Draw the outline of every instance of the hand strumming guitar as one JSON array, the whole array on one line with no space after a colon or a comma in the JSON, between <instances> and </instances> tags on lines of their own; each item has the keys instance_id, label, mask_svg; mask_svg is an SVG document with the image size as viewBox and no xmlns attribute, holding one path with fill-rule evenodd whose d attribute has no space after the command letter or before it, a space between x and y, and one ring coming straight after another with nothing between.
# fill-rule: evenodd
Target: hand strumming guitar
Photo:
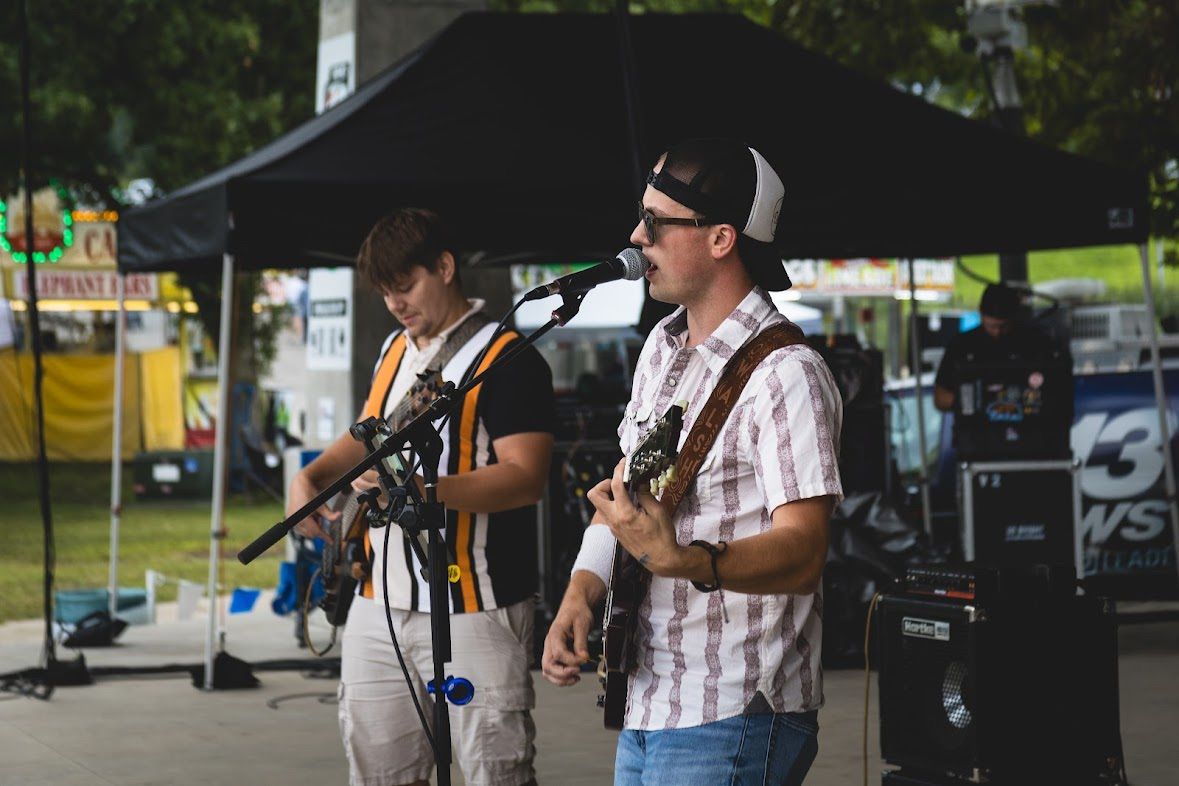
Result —
<instances>
[{"instance_id":1,"label":"hand strumming guitar","mask_svg":"<svg viewBox=\"0 0 1179 786\"><path fill-rule=\"evenodd\" d=\"M320 489L316 488L314 484L305 474L299 473L294 477L289 491L286 509L286 515L291 515L320 493ZM304 537L328 539L328 534L320 522L321 517L331 521L337 520L341 514L337 511L333 511L325 504L294 527L295 532Z\"/></svg>"},{"instance_id":2,"label":"hand strumming guitar","mask_svg":"<svg viewBox=\"0 0 1179 786\"><path fill-rule=\"evenodd\" d=\"M584 571L574 572L562 603L549 628L544 644L541 663L542 673L553 684L564 687L580 682L581 665L589 661L588 634L594 623L593 608L605 593L606 587L598 577Z\"/></svg>"}]
</instances>

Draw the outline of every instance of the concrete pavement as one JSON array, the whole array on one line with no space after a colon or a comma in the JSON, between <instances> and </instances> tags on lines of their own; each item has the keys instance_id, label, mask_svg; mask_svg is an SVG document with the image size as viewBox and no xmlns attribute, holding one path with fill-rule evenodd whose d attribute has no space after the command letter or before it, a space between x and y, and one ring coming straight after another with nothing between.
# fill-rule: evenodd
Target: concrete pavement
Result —
<instances>
[{"instance_id":1,"label":"concrete pavement","mask_svg":"<svg viewBox=\"0 0 1179 786\"><path fill-rule=\"evenodd\" d=\"M333 680L307 676L299 672L259 672L260 689L206 693L193 688L188 676L103 680L89 687L60 688L48 702L0 694L0 786L90 786L94 784L345 784L348 772L338 737ZM1122 727L1129 774L1135 786L1179 783L1179 756L1173 739L1179 722L1179 622L1158 622L1122 628L1120 671ZM601 727L600 711L595 708L596 680L589 677L571 689L556 689L537 676L538 780L545 784L610 784L615 736ZM826 672L826 706L820 714L820 750L807 786L840 786L863 783L864 674L862 670ZM204 618L129 627L115 647L85 651L90 667L199 663L203 657ZM295 648L291 620L274 616L265 597L252 613L228 618L227 651L248 661L307 657L307 651ZM20 622L0 626L0 673L36 665L40 644L40 624ZM869 712L869 784L881 783L875 674Z\"/></svg>"}]
</instances>

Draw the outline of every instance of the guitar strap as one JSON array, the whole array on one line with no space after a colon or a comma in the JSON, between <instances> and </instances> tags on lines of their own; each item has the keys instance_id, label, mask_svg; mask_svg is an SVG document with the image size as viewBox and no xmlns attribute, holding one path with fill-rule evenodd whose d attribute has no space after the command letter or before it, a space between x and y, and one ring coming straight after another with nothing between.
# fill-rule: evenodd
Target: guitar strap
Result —
<instances>
[{"instance_id":1,"label":"guitar strap","mask_svg":"<svg viewBox=\"0 0 1179 786\"><path fill-rule=\"evenodd\" d=\"M440 374L460 350L484 327L493 320L480 311L471 315L461 323L448 335L443 344L429 364L426 372L437 370ZM408 410L407 401L401 401L390 415L389 426L395 430L406 424L397 421L403 416L403 407Z\"/></svg>"},{"instance_id":2,"label":"guitar strap","mask_svg":"<svg viewBox=\"0 0 1179 786\"><path fill-rule=\"evenodd\" d=\"M449 334L435 356L431 360L424 374L436 370L441 373L460 350L483 328L492 321L483 311L479 311L470 315ZM366 518L361 514L354 519L356 529L350 532L349 538L363 537L365 558L370 563L373 555L371 536ZM396 405L388 420L390 426L394 431L406 424L402 420L408 422L409 401L408 397ZM373 590L371 578L368 574L368 565L354 563L352 567L353 576L363 581L361 592L365 597L372 597ZM409 341L409 337L403 332L393 340ZM383 401L388 391L375 392ZM392 386L395 373L389 377L388 386Z\"/></svg>"},{"instance_id":3,"label":"guitar strap","mask_svg":"<svg viewBox=\"0 0 1179 786\"><path fill-rule=\"evenodd\" d=\"M805 336L797 326L788 321L769 327L742 346L726 363L718 383L696 419L678 455L674 481L665 489L659 503L673 515L690 486L695 482L696 475L747 382L758 365L774 350L805 342Z\"/></svg>"}]
</instances>

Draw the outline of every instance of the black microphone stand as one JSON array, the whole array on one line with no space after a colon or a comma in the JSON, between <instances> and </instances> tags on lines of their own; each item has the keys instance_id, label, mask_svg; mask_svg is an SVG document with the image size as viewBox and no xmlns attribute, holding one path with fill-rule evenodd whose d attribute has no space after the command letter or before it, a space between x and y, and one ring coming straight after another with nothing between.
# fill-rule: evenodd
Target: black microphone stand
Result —
<instances>
[{"instance_id":1,"label":"black microphone stand","mask_svg":"<svg viewBox=\"0 0 1179 786\"><path fill-rule=\"evenodd\" d=\"M398 515L397 523L412 531L411 543L420 561L422 557L416 535L424 529L429 536L425 563L428 573L434 677L430 684L434 699L434 749L438 786L450 786L452 750L447 699L463 704L470 696L451 696L452 680L445 675L445 664L452 659L448 588L448 565L444 510L437 498L438 469L444 442L432 422L450 413L459 401L493 371L504 367L522 351L555 327L565 324L577 314L586 292L562 294L563 304L553 312L550 321L461 387L446 383L437 397L425 411L375 447L371 435L384 424L375 424L369 419L352 427L353 435L362 439L372 452L292 515L273 526L241 550L237 555L241 564L248 564L287 535L294 526L312 514L338 493L350 487L351 482L375 465L390 501L382 513L388 517L395 508L394 490L398 483L384 467L383 460L409 446L420 458L425 496L415 521L411 522ZM413 478L407 478L407 485L414 485Z\"/></svg>"}]
</instances>

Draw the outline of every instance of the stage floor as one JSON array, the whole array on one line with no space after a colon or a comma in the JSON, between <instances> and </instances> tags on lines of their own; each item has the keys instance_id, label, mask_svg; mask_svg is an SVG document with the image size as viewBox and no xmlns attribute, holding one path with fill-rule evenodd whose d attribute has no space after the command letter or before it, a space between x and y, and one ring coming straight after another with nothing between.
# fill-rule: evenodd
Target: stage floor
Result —
<instances>
[{"instance_id":1,"label":"stage floor","mask_svg":"<svg viewBox=\"0 0 1179 786\"><path fill-rule=\"evenodd\" d=\"M88 786L92 784L344 784L348 772L338 737L334 680L308 678L299 672L262 672L260 689L206 693L193 688L187 674L153 678L105 679L92 686L59 689L48 703L0 693L0 786ZM1121 722L1129 775L1134 786L1174 784L1179 762L1173 731L1179 727L1179 622L1155 622L1123 627L1120 636ZM575 688L556 689L537 674L538 781L543 784L609 784L612 779L615 734L604 730L595 703L597 684L590 674ZM826 706L820 713L820 749L807 786L844 786L862 783L863 671L826 671ZM193 664L203 659L204 618L129 627L116 647L85 651L90 666ZM294 643L291 619L274 616L264 596L253 613L229 617L227 652L249 661L307 657ZM0 626L0 673L37 665L41 624L17 622ZM877 699L874 674L869 713L869 784L880 784ZM278 698L277 710L267 705Z\"/></svg>"}]
</instances>

